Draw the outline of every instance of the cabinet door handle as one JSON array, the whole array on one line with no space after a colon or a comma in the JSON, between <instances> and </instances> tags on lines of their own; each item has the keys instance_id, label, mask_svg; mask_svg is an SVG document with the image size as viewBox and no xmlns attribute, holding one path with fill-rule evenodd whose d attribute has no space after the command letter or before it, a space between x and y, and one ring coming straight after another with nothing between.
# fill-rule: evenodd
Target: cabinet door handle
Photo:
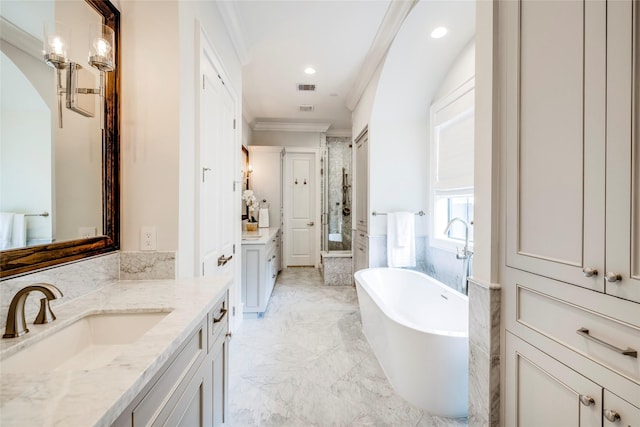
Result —
<instances>
[{"instance_id":1,"label":"cabinet door handle","mask_svg":"<svg viewBox=\"0 0 640 427\"><path fill-rule=\"evenodd\" d=\"M218 258L218 266L223 266L229 261L233 258L233 255L228 256L230 257L224 257L226 256L222 255Z\"/></svg>"},{"instance_id":2,"label":"cabinet door handle","mask_svg":"<svg viewBox=\"0 0 640 427\"><path fill-rule=\"evenodd\" d=\"M623 349L617 347L604 341L589 334L589 329L584 328L580 328L575 332L582 336L607 348L625 356L629 356L632 357L637 358L637 351L631 348Z\"/></svg>"},{"instance_id":3,"label":"cabinet door handle","mask_svg":"<svg viewBox=\"0 0 640 427\"><path fill-rule=\"evenodd\" d=\"M220 311L221 315L217 318L214 318L213 320L213 324L215 324L221 322L226 315L228 311L227 309L221 309Z\"/></svg>"},{"instance_id":4,"label":"cabinet door handle","mask_svg":"<svg viewBox=\"0 0 640 427\"><path fill-rule=\"evenodd\" d=\"M309 226L313 226L314 224L314 222L312 221L306 224Z\"/></svg>"},{"instance_id":5,"label":"cabinet door handle","mask_svg":"<svg viewBox=\"0 0 640 427\"><path fill-rule=\"evenodd\" d=\"M622 276L620 274L613 272L607 272L605 278L607 282L614 283L622 280Z\"/></svg>"},{"instance_id":6,"label":"cabinet door handle","mask_svg":"<svg viewBox=\"0 0 640 427\"><path fill-rule=\"evenodd\" d=\"M585 406L590 406L595 405L595 401L592 397L584 395L580 395L579 398L581 403Z\"/></svg>"},{"instance_id":7,"label":"cabinet door handle","mask_svg":"<svg viewBox=\"0 0 640 427\"><path fill-rule=\"evenodd\" d=\"M591 277L596 276L598 275L598 271L597 269L589 268L584 268L583 271L584 277Z\"/></svg>"},{"instance_id":8,"label":"cabinet door handle","mask_svg":"<svg viewBox=\"0 0 640 427\"><path fill-rule=\"evenodd\" d=\"M603 414L606 419L611 422L616 422L620 420L621 419L620 414L613 410L605 410L604 409Z\"/></svg>"}]
</instances>

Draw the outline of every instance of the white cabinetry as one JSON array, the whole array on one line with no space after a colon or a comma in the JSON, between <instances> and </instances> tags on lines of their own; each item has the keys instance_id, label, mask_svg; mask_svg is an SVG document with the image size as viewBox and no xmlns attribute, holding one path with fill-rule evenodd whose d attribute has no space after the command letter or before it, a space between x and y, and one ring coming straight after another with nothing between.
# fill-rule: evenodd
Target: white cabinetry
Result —
<instances>
[{"instance_id":1,"label":"white cabinetry","mask_svg":"<svg viewBox=\"0 0 640 427\"><path fill-rule=\"evenodd\" d=\"M356 222L357 229L366 232L368 231L368 133L364 133L356 142Z\"/></svg>"},{"instance_id":2,"label":"white cabinetry","mask_svg":"<svg viewBox=\"0 0 640 427\"><path fill-rule=\"evenodd\" d=\"M364 232L360 230L356 230L355 233L354 258L354 273L362 269L368 268L369 264L368 253L369 255L368 246L368 241L367 236Z\"/></svg>"},{"instance_id":3,"label":"white cabinetry","mask_svg":"<svg viewBox=\"0 0 640 427\"><path fill-rule=\"evenodd\" d=\"M201 321L185 343L181 346L160 371L139 394L113 425L119 427L158 426L219 426L225 422L228 394L228 335L229 328L227 312L228 312L228 289L211 311Z\"/></svg>"},{"instance_id":4,"label":"white cabinetry","mask_svg":"<svg viewBox=\"0 0 640 427\"><path fill-rule=\"evenodd\" d=\"M633 135L631 94L636 93L635 112L637 122L637 79L633 81L632 50L634 15L636 27L638 3L630 0L610 1L541 2L537 1L504 2L506 33L506 86L507 212L507 265L605 293L640 302L640 223L638 207L638 131Z\"/></svg>"},{"instance_id":5,"label":"white cabinetry","mask_svg":"<svg viewBox=\"0 0 640 427\"><path fill-rule=\"evenodd\" d=\"M244 307L244 313L254 313L261 315L266 310L275 282L281 264L280 257L281 240L279 228L261 229L261 235L255 238L244 238L242 244L242 300Z\"/></svg>"},{"instance_id":6,"label":"white cabinetry","mask_svg":"<svg viewBox=\"0 0 640 427\"><path fill-rule=\"evenodd\" d=\"M632 350L640 350L640 165L639 153L640 95L639 1L555 1L501 1L500 10L502 79L504 83L501 133L505 151L505 264L501 270L506 351L504 407L505 426L558 425L568 426L607 425L607 411L625 412L624 426L640 422L640 364ZM590 395L596 403L587 405L580 396Z\"/></svg>"},{"instance_id":7,"label":"white cabinetry","mask_svg":"<svg viewBox=\"0 0 640 427\"><path fill-rule=\"evenodd\" d=\"M563 426L598 427L610 425L637 426L640 421L640 409L610 391L523 341L508 333L506 335L507 371L516 373L506 385L505 397L507 406L505 425L512 426Z\"/></svg>"},{"instance_id":8,"label":"white cabinetry","mask_svg":"<svg viewBox=\"0 0 640 427\"><path fill-rule=\"evenodd\" d=\"M356 200L356 225L353 255L353 262L354 272L369 267L368 232L368 217L369 213L368 198L368 133L366 132L356 140L355 166L356 172L355 188Z\"/></svg>"}]
</instances>

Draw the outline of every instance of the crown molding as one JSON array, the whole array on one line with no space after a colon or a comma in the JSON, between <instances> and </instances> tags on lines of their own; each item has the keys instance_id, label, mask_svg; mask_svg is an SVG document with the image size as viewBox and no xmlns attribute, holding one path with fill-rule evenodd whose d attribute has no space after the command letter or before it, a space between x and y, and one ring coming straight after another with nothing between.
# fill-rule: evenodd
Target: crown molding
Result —
<instances>
[{"instance_id":1,"label":"crown molding","mask_svg":"<svg viewBox=\"0 0 640 427\"><path fill-rule=\"evenodd\" d=\"M242 66L246 65L250 59L250 52L247 48L237 11L233 2L227 1L216 1L215 3L219 11L222 16L225 27L233 45L239 60Z\"/></svg>"},{"instance_id":2,"label":"crown molding","mask_svg":"<svg viewBox=\"0 0 640 427\"><path fill-rule=\"evenodd\" d=\"M360 69L356 80L346 98L345 106L351 111L354 110L377 68L385 56L406 17L419 0L393 0L390 4L364 61Z\"/></svg>"},{"instance_id":3,"label":"crown molding","mask_svg":"<svg viewBox=\"0 0 640 427\"><path fill-rule=\"evenodd\" d=\"M283 122L265 122L257 121L253 123L252 128L255 131L271 131L294 132L314 132L325 133L331 125L330 123L305 123Z\"/></svg>"}]
</instances>

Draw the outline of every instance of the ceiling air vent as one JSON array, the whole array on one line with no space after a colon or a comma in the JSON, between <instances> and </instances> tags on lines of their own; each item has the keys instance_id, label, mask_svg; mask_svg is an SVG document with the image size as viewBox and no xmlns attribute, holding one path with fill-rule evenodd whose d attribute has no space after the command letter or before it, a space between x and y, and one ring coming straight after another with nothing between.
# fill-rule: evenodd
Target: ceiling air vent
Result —
<instances>
[{"instance_id":1,"label":"ceiling air vent","mask_svg":"<svg viewBox=\"0 0 640 427\"><path fill-rule=\"evenodd\" d=\"M298 84L297 89L298 87L298 91L315 91L316 89L316 85L314 84Z\"/></svg>"},{"instance_id":2,"label":"ceiling air vent","mask_svg":"<svg viewBox=\"0 0 640 427\"><path fill-rule=\"evenodd\" d=\"M314 107L313 105L300 105L299 107L299 111L302 112L313 112L315 108Z\"/></svg>"}]
</instances>

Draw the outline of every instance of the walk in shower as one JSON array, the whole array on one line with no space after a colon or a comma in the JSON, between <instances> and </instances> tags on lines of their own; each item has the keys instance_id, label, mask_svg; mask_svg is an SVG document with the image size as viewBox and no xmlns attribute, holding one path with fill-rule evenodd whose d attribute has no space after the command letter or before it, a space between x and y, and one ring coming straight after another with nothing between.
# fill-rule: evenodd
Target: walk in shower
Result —
<instances>
[{"instance_id":1,"label":"walk in shower","mask_svg":"<svg viewBox=\"0 0 640 427\"><path fill-rule=\"evenodd\" d=\"M324 282L328 285L350 285L353 281L352 277L351 252L352 244L351 239L352 209L352 142L350 137L327 137L325 150L321 159L322 165L322 235L322 259Z\"/></svg>"}]
</instances>

